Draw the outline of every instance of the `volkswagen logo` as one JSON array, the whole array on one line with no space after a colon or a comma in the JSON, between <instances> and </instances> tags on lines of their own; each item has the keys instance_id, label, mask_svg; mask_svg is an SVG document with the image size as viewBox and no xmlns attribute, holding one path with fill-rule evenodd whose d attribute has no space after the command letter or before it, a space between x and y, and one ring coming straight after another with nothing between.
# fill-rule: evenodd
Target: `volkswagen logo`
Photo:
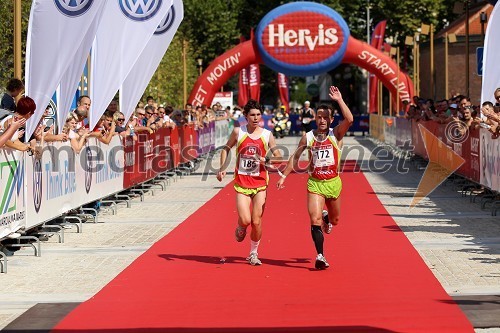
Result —
<instances>
[{"instance_id":1,"label":"volkswagen logo","mask_svg":"<svg viewBox=\"0 0 500 333\"><path fill-rule=\"evenodd\" d=\"M159 35L164 33L168 31L170 29L174 22L175 18L175 12L174 5L172 5L169 10L165 18L161 21L156 30L154 33L155 35Z\"/></svg>"},{"instance_id":2,"label":"volkswagen logo","mask_svg":"<svg viewBox=\"0 0 500 333\"><path fill-rule=\"evenodd\" d=\"M91 7L94 0L54 0L55 5L61 13L65 15L74 17L79 16L83 14Z\"/></svg>"},{"instance_id":3,"label":"volkswagen logo","mask_svg":"<svg viewBox=\"0 0 500 333\"><path fill-rule=\"evenodd\" d=\"M145 21L149 19L155 15L161 7L162 0L119 0L120 7L123 13L129 18L135 21Z\"/></svg>"},{"instance_id":4,"label":"volkswagen logo","mask_svg":"<svg viewBox=\"0 0 500 333\"><path fill-rule=\"evenodd\" d=\"M92 183L92 174L94 170L93 163L93 156L92 151L90 147L86 147L85 152L86 159L85 178L85 185L86 193L89 193Z\"/></svg>"},{"instance_id":5,"label":"volkswagen logo","mask_svg":"<svg viewBox=\"0 0 500 333\"><path fill-rule=\"evenodd\" d=\"M35 211L38 213L40 209L42 201L42 192L43 187L42 186L42 169L41 160L37 158L34 158L33 167L34 172L33 175L33 199Z\"/></svg>"}]
</instances>

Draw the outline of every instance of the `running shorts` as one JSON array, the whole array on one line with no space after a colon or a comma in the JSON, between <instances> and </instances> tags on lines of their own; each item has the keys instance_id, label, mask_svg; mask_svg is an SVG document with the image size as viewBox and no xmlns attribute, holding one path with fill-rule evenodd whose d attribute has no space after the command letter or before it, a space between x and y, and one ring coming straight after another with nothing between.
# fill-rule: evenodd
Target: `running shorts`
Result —
<instances>
[{"instance_id":1,"label":"running shorts","mask_svg":"<svg viewBox=\"0 0 500 333\"><path fill-rule=\"evenodd\" d=\"M342 188L342 182L339 175L336 177L331 179L325 180L319 180L311 177L308 179L307 186L308 192L320 195L327 199L337 199L340 195Z\"/></svg>"},{"instance_id":2,"label":"running shorts","mask_svg":"<svg viewBox=\"0 0 500 333\"><path fill-rule=\"evenodd\" d=\"M265 191L267 188L267 186L264 186L256 188L247 188L243 187L238 184L235 183L234 186L234 190L235 188L236 192L252 197L261 191Z\"/></svg>"}]
</instances>

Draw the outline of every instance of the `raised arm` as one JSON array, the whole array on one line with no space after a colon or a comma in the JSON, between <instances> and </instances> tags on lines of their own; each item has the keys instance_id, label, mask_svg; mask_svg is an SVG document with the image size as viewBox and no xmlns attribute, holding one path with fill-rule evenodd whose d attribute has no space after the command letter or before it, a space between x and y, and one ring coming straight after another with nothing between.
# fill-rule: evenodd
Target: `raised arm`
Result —
<instances>
[{"instance_id":1,"label":"raised arm","mask_svg":"<svg viewBox=\"0 0 500 333\"><path fill-rule=\"evenodd\" d=\"M344 101L340 92L338 88L334 86L331 86L329 95L331 99L337 102L341 110L341 112L344 118L340 123L340 124L335 127L334 132L335 136L338 140L342 140L344 136L352 124L354 119L354 118L349 108Z\"/></svg>"}]
</instances>

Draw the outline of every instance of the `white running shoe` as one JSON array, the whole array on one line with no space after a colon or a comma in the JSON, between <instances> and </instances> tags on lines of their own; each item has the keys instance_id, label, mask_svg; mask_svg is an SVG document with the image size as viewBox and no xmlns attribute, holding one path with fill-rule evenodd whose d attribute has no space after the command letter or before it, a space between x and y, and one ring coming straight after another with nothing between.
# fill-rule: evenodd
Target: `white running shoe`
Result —
<instances>
[{"instance_id":1,"label":"white running shoe","mask_svg":"<svg viewBox=\"0 0 500 333\"><path fill-rule=\"evenodd\" d=\"M262 263L258 258L257 253L251 253L249 257L246 258L250 265L254 266L258 265L262 265Z\"/></svg>"},{"instance_id":2,"label":"white running shoe","mask_svg":"<svg viewBox=\"0 0 500 333\"><path fill-rule=\"evenodd\" d=\"M316 258L315 264L315 268L319 270L323 270L329 267L329 265L325 258L322 254L318 254Z\"/></svg>"},{"instance_id":3,"label":"white running shoe","mask_svg":"<svg viewBox=\"0 0 500 333\"><path fill-rule=\"evenodd\" d=\"M322 213L323 224L322 225L322 229L326 234L330 234L332 230L333 226L329 221L328 216L328 212L327 210L323 210Z\"/></svg>"}]
</instances>

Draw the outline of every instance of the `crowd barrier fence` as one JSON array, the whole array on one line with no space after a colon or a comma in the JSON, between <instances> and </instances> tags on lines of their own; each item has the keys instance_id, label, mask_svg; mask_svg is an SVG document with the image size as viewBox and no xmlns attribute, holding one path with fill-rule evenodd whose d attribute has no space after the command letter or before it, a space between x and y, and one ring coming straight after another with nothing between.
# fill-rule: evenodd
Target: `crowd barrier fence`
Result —
<instances>
[{"instance_id":1,"label":"crowd barrier fence","mask_svg":"<svg viewBox=\"0 0 500 333\"><path fill-rule=\"evenodd\" d=\"M494 191L500 191L500 140L491 138L491 134L485 128L475 129L468 129L463 135L458 132L460 126L454 123L440 124L433 121L419 121L371 114L370 119L370 136L380 141L401 149L412 150L417 155L425 159L434 161L441 165L449 165L453 157L451 151L463 158L465 162L461 166L455 173L469 180L482 185ZM432 134L431 139L424 142L421 133L421 128L426 130ZM445 145L448 149L443 149Z\"/></svg>"},{"instance_id":2,"label":"crowd barrier fence","mask_svg":"<svg viewBox=\"0 0 500 333\"><path fill-rule=\"evenodd\" d=\"M233 127L233 121L219 120L197 129L192 125L173 128L163 128L151 133L137 133L136 138L130 136L123 138L115 135L109 144L104 144L94 138L90 138L79 154L75 153L69 142L53 142L45 143L40 157L30 156L26 153L6 148L0 148L0 189L2 189L0 199L0 240L20 229L28 230L89 203L105 198L152 179L161 174L208 153L224 145Z\"/></svg>"}]
</instances>

